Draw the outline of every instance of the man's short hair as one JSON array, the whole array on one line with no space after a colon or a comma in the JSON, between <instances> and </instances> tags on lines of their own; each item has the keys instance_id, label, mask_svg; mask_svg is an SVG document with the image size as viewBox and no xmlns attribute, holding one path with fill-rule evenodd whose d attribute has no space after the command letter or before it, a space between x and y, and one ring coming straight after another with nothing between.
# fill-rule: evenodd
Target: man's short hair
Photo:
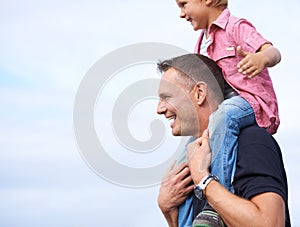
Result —
<instances>
[{"instance_id":1,"label":"man's short hair","mask_svg":"<svg viewBox=\"0 0 300 227\"><path fill-rule=\"evenodd\" d=\"M214 61L207 57L202 55L196 54L188 54L159 62L158 64L158 68L161 73L166 71L171 68L173 68L179 72L182 76L186 76L187 81L187 85L193 87L196 83L201 81L206 83L211 90L216 93L220 91L223 99L224 89L224 80L223 76L222 71L218 65Z\"/></svg>"}]
</instances>

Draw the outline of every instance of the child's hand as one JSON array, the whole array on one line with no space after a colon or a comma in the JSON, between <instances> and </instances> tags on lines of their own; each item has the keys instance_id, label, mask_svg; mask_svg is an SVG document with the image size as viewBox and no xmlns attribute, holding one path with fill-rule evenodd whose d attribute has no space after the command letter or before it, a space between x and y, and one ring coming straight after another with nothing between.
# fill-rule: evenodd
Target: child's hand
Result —
<instances>
[{"instance_id":1,"label":"child's hand","mask_svg":"<svg viewBox=\"0 0 300 227\"><path fill-rule=\"evenodd\" d=\"M258 75L265 67L264 62L262 58L263 56L260 52L254 53L247 52L243 50L242 50L241 46L238 46L237 49L237 53L242 56L245 57L238 63L237 68L238 66L238 72L243 73L245 76L246 74L248 78L252 78Z\"/></svg>"}]
</instances>

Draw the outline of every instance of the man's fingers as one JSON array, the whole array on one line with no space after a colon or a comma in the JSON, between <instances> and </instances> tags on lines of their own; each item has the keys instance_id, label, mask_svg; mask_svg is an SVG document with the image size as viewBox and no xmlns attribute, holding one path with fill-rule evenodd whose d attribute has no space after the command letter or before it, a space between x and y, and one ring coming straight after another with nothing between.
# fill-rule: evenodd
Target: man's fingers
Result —
<instances>
[{"instance_id":1,"label":"man's fingers","mask_svg":"<svg viewBox=\"0 0 300 227\"><path fill-rule=\"evenodd\" d=\"M207 129L205 130L204 131L201 138L201 144L199 143L200 146L205 146L205 147L209 146L209 134Z\"/></svg>"},{"instance_id":2,"label":"man's fingers","mask_svg":"<svg viewBox=\"0 0 300 227\"><path fill-rule=\"evenodd\" d=\"M191 175L190 175L183 180L182 181L182 185L185 187L189 185L193 185L193 181Z\"/></svg>"},{"instance_id":3,"label":"man's fingers","mask_svg":"<svg viewBox=\"0 0 300 227\"><path fill-rule=\"evenodd\" d=\"M188 166L186 163L181 163L177 166L176 166L172 169L172 173L176 175L177 174L181 172L182 170Z\"/></svg>"},{"instance_id":4,"label":"man's fingers","mask_svg":"<svg viewBox=\"0 0 300 227\"><path fill-rule=\"evenodd\" d=\"M188 167L187 166L183 169L182 170L182 171L176 174L176 176L177 180L181 181L186 178L186 177L190 175L190 172Z\"/></svg>"},{"instance_id":5,"label":"man's fingers","mask_svg":"<svg viewBox=\"0 0 300 227\"><path fill-rule=\"evenodd\" d=\"M170 167L168 168L168 172L172 171L173 170L177 160L174 160Z\"/></svg>"},{"instance_id":6,"label":"man's fingers","mask_svg":"<svg viewBox=\"0 0 300 227\"><path fill-rule=\"evenodd\" d=\"M172 164L168 167L167 171L165 172L162 178L162 181L164 181L168 179L173 173L176 162L176 160L174 160Z\"/></svg>"},{"instance_id":7,"label":"man's fingers","mask_svg":"<svg viewBox=\"0 0 300 227\"><path fill-rule=\"evenodd\" d=\"M188 161L192 158L196 151L197 146L201 145L199 146L201 146L202 140L203 139L199 138L197 139L188 145L187 150L187 155L186 153Z\"/></svg>"},{"instance_id":8,"label":"man's fingers","mask_svg":"<svg viewBox=\"0 0 300 227\"><path fill-rule=\"evenodd\" d=\"M208 129L205 129L203 132L201 139L202 138L206 140L210 139L209 138L209 133Z\"/></svg>"},{"instance_id":9,"label":"man's fingers","mask_svg":"<svg viewBox=\"0 0 300 227\"><path fill-rule=\"evenodd\" d=\"M184 179L187 175L191 174L189 173L188 164L184 163L180 163L177 167L176 165L175 167L176 161L174 161L162 178L162 181L166 181L170 179L172 176L173 180L172 178L173 181L178 181Z\"/></svg>"}]
</instances>

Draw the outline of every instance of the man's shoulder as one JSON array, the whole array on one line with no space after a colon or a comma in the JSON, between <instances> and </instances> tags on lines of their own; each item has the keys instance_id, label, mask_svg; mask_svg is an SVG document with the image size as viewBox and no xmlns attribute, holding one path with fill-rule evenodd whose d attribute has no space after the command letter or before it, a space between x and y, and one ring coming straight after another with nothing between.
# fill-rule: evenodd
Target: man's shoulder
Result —
<instances>
[{"instance_id":1,"label":"man's shoulder","mask_svg":"<svg viewBox=\"0 0 300 227\"><path fill-rule=\"evenodd\" d=\"M239 136L239 139L243 139L249 140L254 139L256 140L257 138L260 142L262 139L263 138L267 138L273 140L274 140L272 135L271 135L266 131L267 130L256 125L252 125L242 129Z\"/></svg>"},{"instance_id":2,"label":"man's shoulder","mask_svg":"<svg viewBox=\"0 0 300 227\"><path fill-rule=\"evenodd\" d=\"M238 140L238 145L239 149L244 147L245 146L250 146L263 147L261 146L267 147L273 150L280 150L279 146L277 142L272 135L271 135L266 131L267 130L256 125L252 125L241 130Z\"/></svg>"},{"instance_id":3,"label":"man's shoulder","mask_svg":"<svg viewBox=\"0 0 300 227\"><path fill-rule=\"evenodd\" d=\"M253 124L255 125L251 125L246 127L241 130L241 134L253 133L254 132L263 133L264 135L265 131L267 133L266 129L265 129L261 127L258 127L260 126Z\"/></svg>"},{"instance_id":4,"label":"man's shoulder","mask_svg":"<svg viewBox=\"0 0 300 227\"><path fill-rule=\"evenodd\" d=\"M271 135L266 131L267 130L256 125L252 125L241 130L238 140L238 153L252 150L251 154L259 154L259 152L261 152L260 154L268 153L272 150L273 155L276 154L276 156L281 156L281 150L277 142L272 135Z\"/></svg>"}]
</instances>

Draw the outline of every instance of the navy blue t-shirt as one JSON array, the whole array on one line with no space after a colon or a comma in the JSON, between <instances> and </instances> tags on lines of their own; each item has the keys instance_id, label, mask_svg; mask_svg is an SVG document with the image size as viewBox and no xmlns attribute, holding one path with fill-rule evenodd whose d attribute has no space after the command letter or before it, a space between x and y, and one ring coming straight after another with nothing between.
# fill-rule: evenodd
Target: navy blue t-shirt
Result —
<instances>
[{"instance_id":1,"label":"navy blue t-shirt","mask_svg":"<svg viewBox=\"0 0 300 227\"><path fill-rule=\"evenodd\" d=\"M236 169L233 185L236 195L250 200L254 196L266 192L274 192L280 195L284 199L286 206L286 227L291 226L287 201L288 201L288 196L287 179L280 148L274 138L264 129L257 126L251 126L242 130L239 136ZM194 217L203 209L205 202L199 200L194 196L193 201L194 213Z\"/></svg>"}]
</instances>

